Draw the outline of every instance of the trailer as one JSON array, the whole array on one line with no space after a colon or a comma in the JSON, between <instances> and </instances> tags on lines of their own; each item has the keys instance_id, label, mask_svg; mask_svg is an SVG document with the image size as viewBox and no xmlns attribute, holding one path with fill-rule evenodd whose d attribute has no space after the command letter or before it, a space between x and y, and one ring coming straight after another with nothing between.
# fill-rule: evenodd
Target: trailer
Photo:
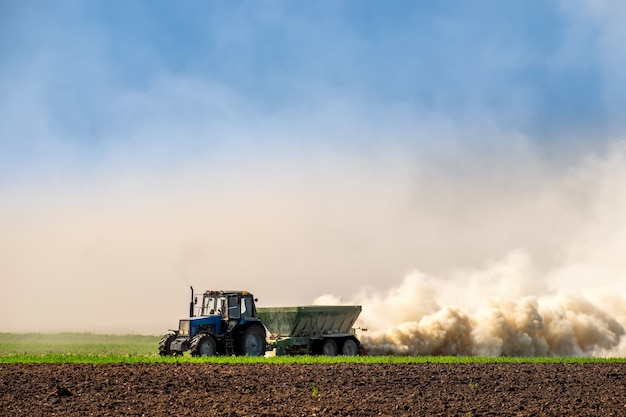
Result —
<instances>
[{"instance_id":1,"label":"trailer","mask_svg":"<svg viewBox=\"0 0 626 417\"><path fill-rule=\"evenodd\" d=\"M308 354L334 356L340 354L348 356L358 355L361 347L360 342L356 336L353 326L362 310L361 306L352 305L348 306L313 306L273 307L257 308L258 316L269 332L268 343L268 350L276 349L276 355L297 354Z\"/></svg>"}]
</instances>

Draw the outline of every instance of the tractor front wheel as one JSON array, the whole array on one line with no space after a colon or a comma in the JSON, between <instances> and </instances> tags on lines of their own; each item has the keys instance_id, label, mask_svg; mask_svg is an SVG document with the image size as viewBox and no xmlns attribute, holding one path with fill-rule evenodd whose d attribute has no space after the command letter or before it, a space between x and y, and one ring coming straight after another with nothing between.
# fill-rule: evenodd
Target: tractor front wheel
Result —
<instances>
[{"instance_id":1,"label":"tractor front wheel","mask_svg":"<svg viewBox=\"0 0 626 417\"><path fill-rule=\"evenodd\" d=\"M162 336L159 343L159 356L172 356L180 353L177 351L172 351L170 348L171 343L176 339L177 335L173 333L169 333Z\"/></svg>"},{"instance_id":2,"label":"tractor front wheel","mask_svg":"<svg viewBox=\"0 0 626 417\"><path fill-rule=\"evenodd\" d=\"M192 339L190 348L192 356L196 357L203 356L212 356L216 354L217 350L217 343L215 339L212 335L206 334L199 334Z\"/></svg>"},{"instance_id":3,"label":"tractor front wheel","mask_svg":"<svg viewBox=\"0 0 626 417\"><path fill-rule=\"evenodd\" d=\"M242 335L240 340L241 342L241 349L243 355L252 356L262 356L265 354L266 346L265 333L260 327L256 325L252 325L245 330Z\"/></svg>"}]
</instances>

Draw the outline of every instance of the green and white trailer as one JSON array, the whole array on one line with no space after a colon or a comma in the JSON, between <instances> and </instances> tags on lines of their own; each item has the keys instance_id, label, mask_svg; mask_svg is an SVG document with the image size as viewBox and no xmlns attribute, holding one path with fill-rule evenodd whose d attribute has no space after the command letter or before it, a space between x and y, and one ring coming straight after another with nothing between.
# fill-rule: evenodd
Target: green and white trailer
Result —
<instances>
[{"instance_id":1,"label":"green and white trailer","mask_svg":"<svg viewBox=\"0 0 626 417\"><path fill-rule=\"evenodd\" d=\"M306 354L335 356L339 354L349 356L358 355L361 347L360 342L356 336L353 326L362 310L361 306L349 305L351 306L315 306L273 307L257 308L258 316L268 331L268 350L276 350L276 355Z\"/></svg>"}]
</instances>

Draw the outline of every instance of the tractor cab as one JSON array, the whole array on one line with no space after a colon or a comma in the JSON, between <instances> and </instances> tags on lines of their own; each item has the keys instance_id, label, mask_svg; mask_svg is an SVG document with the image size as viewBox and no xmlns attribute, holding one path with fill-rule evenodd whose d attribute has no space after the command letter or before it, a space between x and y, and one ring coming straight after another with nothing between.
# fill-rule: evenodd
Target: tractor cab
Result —
<instances>
[{"instance_id":1,"label":"tractor cab","mask_svg":"<svg viewBox=\"0 0 626 417\"><path fill-rule=\"evenodd\" d=\"M199 316L212 316L217 315L221 316L224 321L245 319L248 318L257 318L254 296L246 291L206 291L203 295L202 300L202 304L198 307L199 311Z\"/></svg>"}]
</instances>

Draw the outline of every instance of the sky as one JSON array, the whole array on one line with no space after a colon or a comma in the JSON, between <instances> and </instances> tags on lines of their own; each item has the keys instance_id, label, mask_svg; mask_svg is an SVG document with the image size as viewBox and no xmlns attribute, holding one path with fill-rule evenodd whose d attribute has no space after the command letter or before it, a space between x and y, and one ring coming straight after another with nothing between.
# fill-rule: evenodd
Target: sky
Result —
<instances>
[{"instance_id":1,"label":"sky","mask_svg":"<svg viewBox=\"0 0 626 417\"><path fill-rule=\"evenodd\" d=\"M247 289L259 297L259 305L309 304L319 297L382 307L406 286L437 297L408 301L429 306L395 318L393 324L416 322L448 305L474 311L492 297L544 297L568 291L587 297L594 291L624 300L623 221L626 119L622 117L626 102L624 5L602 0L536 1L232 1L4 1L0 8L0 331L72 331L162 333L186 313L189 289ZM610 315L625 326L626 310L610 307ZM423 276L429 287L408 285Z\"/></svg>"}]
</instances>

